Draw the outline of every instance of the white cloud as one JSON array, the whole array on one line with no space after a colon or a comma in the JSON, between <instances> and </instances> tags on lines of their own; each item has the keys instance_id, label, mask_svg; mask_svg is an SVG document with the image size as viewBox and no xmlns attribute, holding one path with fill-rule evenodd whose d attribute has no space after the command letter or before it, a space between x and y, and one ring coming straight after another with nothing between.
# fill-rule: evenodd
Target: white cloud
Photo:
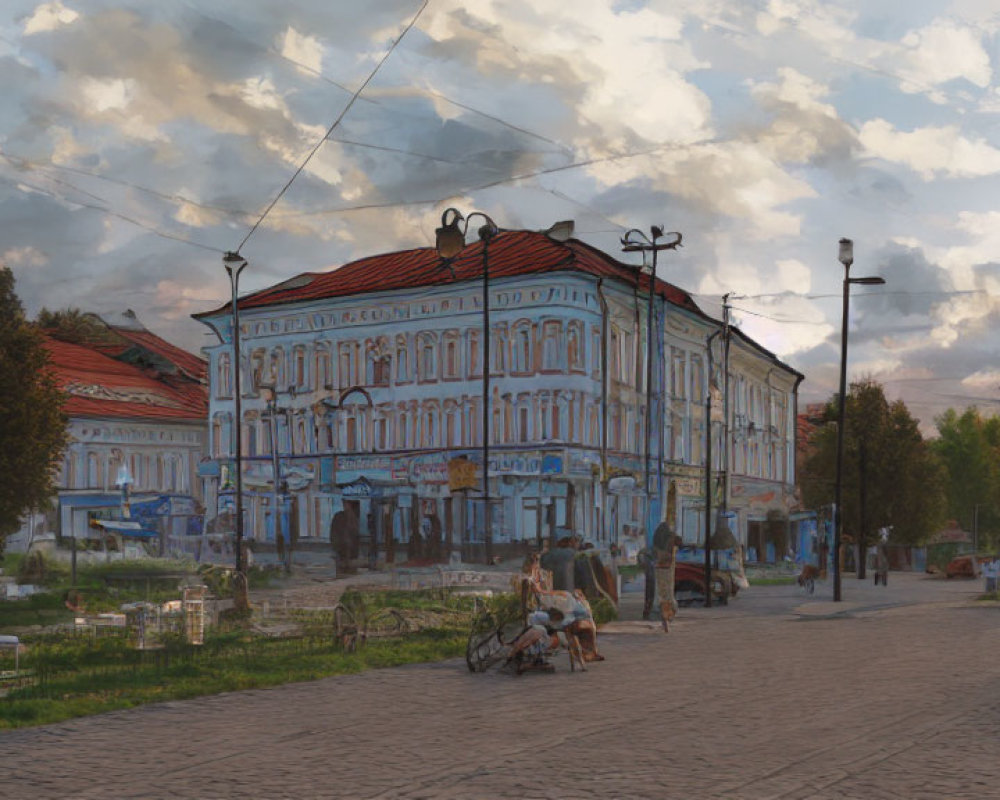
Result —
<instances>
[{"instance_id":1,"label":"white cloud","mask_svg":"<svg viewBox=\"0 0 1000 800\"><path fill-rule=\"evenodd\" d=\"M904 165L918 172L925 181L938 176L951 177L977 177L1000 173L1000 150L992 146L983 138L966 138L957 125L918 128L910 132L898 130L885 119L878 118L864 123L859 133L859 140L869 155Z\"/></svg>"},{"instance_id":2,"label":"white cloud","mask_svg":"<svg viewBox=\"0 0 1000 800\"><path fill-rule=\"evenodd\" d=\"M296 63L301 65L311 72L318 73L322 72L324 48L320 41L315 37L300 33L289 26L281 38L280 51L283 56Z\"/></svg>"},{"instance_id":3,"label":"white cloud","mask_svg":"<svg viewBox=\"0 0 1000 800\"><path fill-rule=\"evenodd\" d=\"M120 78L103 80L87 77L81 80L80 87L85 103L92 111L101 112L109 110L121 110L126 108L131 102L134 96L136 85L134 80Z\"/></svg>"},{"instance_id":4,"label":"white cloud","mask_svg":"<svg viewBox=\"0 0 1000 800\"><path fill-rule=\"evenodd\" d=\"M992 368L983 368L961 380L963 386L975 389L995 389L1000 387L1000 370Z\"/></svg>"},{"instance_id":5,"label":"white cloud","mask_svg":"<svg viewBox=\"0 0 1000 800\"><path fill-rule=\"evenodd\" d=\"M24 33L29 35L54 30L63 25L67 25L76 20L79 16L77 12L64 6L59 0L53 2L42 4L37 7L31 17L25 22Z\"/></svg>"},{"instance_id":6,"label":"white cloud","mask_svg":"<svg viewBox=\"0 0 1000 800\"><path fill-rule=\"evenodd\" d=\"M903 91L915 92L924 90L927 85L938 86L954 79L963 78L983 89L990 84L992 73L989 54L984 50L982 33L952 20L938 19L925 27L908 32L902 39L902 62L896 62L895 69L905 77L901 87Z\"/></svg>"},{"instance_id":7,"label":"white cloud","mask_svg":"<svg viewBox=\"0 0 1000 800\"><path fill-rule=\"evenodd\" d=\"M10 266L19 267L35 267L44 266L49 263L50 259L46 254L32 246L10 248L0 255L0 263Z\"/></svg>"}]
</instances>

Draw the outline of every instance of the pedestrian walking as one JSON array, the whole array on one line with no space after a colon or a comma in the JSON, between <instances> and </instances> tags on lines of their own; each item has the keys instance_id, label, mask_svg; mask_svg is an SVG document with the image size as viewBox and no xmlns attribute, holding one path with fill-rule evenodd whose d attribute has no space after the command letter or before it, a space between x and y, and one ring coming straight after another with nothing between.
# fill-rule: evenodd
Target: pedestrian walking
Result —
<instances>
[{"instance_id":1,"label":"pedestrian walking","mask_svg":"<svg viewBox=\"0 0 1000 800\"><path fill-rule=\"evenodd\" d=\"M674 594L674 583L676 552L678 538L668 522L664 521L659 524L654 532L652 544L656 560L655 576L657 599L660 608L664 632L669 632L669 623L677 613L678 606Z\"/></svg>"}]
</instances>

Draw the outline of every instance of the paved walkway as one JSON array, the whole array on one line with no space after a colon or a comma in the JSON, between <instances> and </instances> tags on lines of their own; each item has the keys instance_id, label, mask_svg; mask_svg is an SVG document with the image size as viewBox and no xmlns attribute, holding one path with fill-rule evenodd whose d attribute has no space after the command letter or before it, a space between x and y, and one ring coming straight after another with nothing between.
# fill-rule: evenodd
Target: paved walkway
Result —
<instances>
[{"instance_id":1,"label":"paved walkway","mask_svg":"<svg viewBox=\"0 0 1000 800\"><path fill-rule=\"evenodd\" d=\"M633 621L602 637L606 662L591 665L586 673L571 673L561 660L554 675L468 674L462 661L383 670L272 689L175 702L0 735L0 797L28 798L785 798L792 800L967 798L1000 797L1000 607L969 602L976 585L892 574L889 587L873 595L857 581L845 580L844 596L852 607L832 613L802 613L809 606L829 603L821 594L807 599L797 587L753 587L726 608L683 609L668 636Z\"/></svg>"}]
</instances>

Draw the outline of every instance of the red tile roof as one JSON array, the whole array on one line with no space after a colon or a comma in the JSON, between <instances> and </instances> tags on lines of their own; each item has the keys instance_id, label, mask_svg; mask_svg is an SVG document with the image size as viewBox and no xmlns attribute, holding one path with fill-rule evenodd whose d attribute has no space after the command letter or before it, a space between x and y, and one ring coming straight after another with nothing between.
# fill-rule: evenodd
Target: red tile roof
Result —
<instances>
[{"instance_id":1,"label":"red tile roof","mask_svg":"<svg viewBox=\"0 0 1000 800\"><path fill-rule=\"evenodd\" d=\"M195 381L207 381L207 364L205 360L174 345L147 330L137 330L116 326L111 326L115 333L131 342L135 346L148 351L172 364L185 376Z\"/></svg>"},{"instance_id":2,"label":"red tile roof","mask_svg":"<svg viewBox=\"0 0 1000 800\"><path fill-rule=\"evenodd\" d=\"M207 391L202 384L189 381L184 385L174 381L168 382L151 371L120 361L89 346L61 341L46 335L45 345L50 357L50 366L60 387L67 395L65 411L70 416L152 419L203 420L207 417L208 405Z\"/></svg>"},{"instance_id":3,"label":"red tile roof","mask_svg":"<svg viewBox=\"0 0 1000 800\"><path fill-rule=\"evenodd\" d=\"M326 272L304 273L271 287L242 297L239 302L240 309L253 308L374 292L433 286L480 279L483 265L483 242L470 244L448 264L440 257L435 248L419 248L366 257ZM603 252L575 239L560 243L539 232L524 231L503 231L490 242L488 252L490 279L568 270L621 280L630 285L638 284L645 291L650 283L647 275L639 276L636 268L619 262ZM671 302L701 315L701 311L686 292L662 280L657 280L657 293ZM199 319L226 311L231 307L228 303L216 310L192 315Z\"/></svg>"}]
</instances>

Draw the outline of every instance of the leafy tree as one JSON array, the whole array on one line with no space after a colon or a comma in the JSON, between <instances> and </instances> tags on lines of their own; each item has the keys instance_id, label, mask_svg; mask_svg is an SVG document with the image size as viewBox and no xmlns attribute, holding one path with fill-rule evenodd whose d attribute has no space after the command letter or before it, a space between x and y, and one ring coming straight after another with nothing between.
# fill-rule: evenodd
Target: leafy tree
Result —
<instances>
[{"instance_id":1,"label":"leafy tree","mask_svg":"<svg viewBox=\"0 0 1000 800\"><path fill-rule=\"evenodd\" d=\"M843 509L843 533L858 542L862 553L874 542L879 528L891 527L891 540L898 543L919 544L940 527L945 507L944 474L941 464L921 435L916 421L902 401L889 403L880 384L870 379L864 379L851 385L846 401L841 500ZM804 501L811 507L833 504L835 492L838 402L836 396L829 401L824 415L825 423L813 435L801 477ZM866 559L860 558L857 575L864 579Z\"/></svg>"},{"instance_id":2,"label":"leafy tree","mask_svg":"<svg viewBox=\"0 0 1000 800\"><path fill-rule=\"evenodd\" d=\"M98 316L75 308L52 311L42 307L36 318L36 323L52 337L67 342L80 344L87 343L113 343L121 340Z\"/></svg>"},{"instance_id":3,"label":"leafy tree","mask_svg":"<svg viewBox=\"0 0 1000 800\"><path fill-rule=\"evenodd\" d=\"M932 442L932 447L945 466L947 478L948 517L956 520L966 530L978 529L980 542L996 541L1000 525L1000 417L983 418L975 407L969 407L960 415L952 408L935 419L939 437Z\"/></svg>"},{"instance_id":4,"label":"leafy tree","mask_svg":"<svg viewBox=\"0 0 1000 800\"><path fill-rule=\"evenodd\" d=\"M67 439L67 422L63 409L63 396L48 368L48 356L40 331L26 319L19 300L14 291L14 277L9 268L0 267L0 477L0 550L6 537L18 529L22 515L27 511L46 506L53 494L56 469Z\"/></svg>"}]
</instances>

